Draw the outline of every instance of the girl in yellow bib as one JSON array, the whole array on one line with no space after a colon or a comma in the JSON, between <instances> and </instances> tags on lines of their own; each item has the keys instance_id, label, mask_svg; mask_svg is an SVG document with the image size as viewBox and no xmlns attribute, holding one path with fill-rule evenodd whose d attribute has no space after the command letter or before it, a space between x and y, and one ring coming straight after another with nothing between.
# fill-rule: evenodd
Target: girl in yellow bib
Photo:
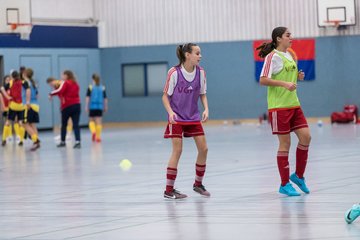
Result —
<instances>
[{"instance_id":1,"label":"girl in yellow bib","mask_svg":"<svg viewBox=\"0 0 360 240\"><path fill-rule=\"evenodd\" d=\"M288 50L291 46L292 38L290 31L285 27L276 27L272 33L272 41L268 43L264 43L257 48L260 57L265 58L265 60L260 77L260 84L268 87L267 101L268 103L269 119L272 127L272 132L278 136L279 144L277 155L277 162L281 180L279 192L291 196L299 196L300 194L291 185L290 180L298 186L304 193L310 193L305 181L304 174L308 157L308 149L311 138L310 133L306 119L302 111L296 90L298 80L303 80L305 75L302 71L298 71L296 62L294 61L293 56ZM290 132L294 132L299 140L296 152L296 171L290 176L290 171L288 158L291 140Z\"/></svg>"}]
</instances>

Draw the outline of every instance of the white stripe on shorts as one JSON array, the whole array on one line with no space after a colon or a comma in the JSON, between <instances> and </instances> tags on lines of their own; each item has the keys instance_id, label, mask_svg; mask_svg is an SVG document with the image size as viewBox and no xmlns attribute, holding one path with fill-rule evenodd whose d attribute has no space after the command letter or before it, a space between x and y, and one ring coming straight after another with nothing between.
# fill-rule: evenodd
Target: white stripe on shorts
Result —
<instances>
[{"instance_id":1,"label":"white stripe on shorts","mask_svg":"<svg viewBox=\"0 0 360 240\"><path fill-rule=\"evenodd\" d=\"M272 113L272 118L273 132L278 132L277 116L277 112L275 111L274 111Z\"/></svg>"}]
</instances>

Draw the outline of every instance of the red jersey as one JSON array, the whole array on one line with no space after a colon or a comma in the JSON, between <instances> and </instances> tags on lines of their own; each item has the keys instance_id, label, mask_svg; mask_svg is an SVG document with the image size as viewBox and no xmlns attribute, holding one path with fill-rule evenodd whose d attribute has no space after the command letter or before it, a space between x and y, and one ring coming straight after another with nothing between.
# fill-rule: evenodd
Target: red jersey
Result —
<instances>
[{"instance_id":1,"label":"red jersey","mask_svg":"<svg viewBox=\"0 0 360 240\"><path fill-rule=\"evenodd\" d=\"M58 95L60 99L61 105L61 110L62 110L72 105L79 104L80 104L79 90L80 92L79 86L76 82L69 80L65 80L67 81L62 82L59 88L58 88L54 90L50 93L51 96Z\"/></svg>"}]
</instances>

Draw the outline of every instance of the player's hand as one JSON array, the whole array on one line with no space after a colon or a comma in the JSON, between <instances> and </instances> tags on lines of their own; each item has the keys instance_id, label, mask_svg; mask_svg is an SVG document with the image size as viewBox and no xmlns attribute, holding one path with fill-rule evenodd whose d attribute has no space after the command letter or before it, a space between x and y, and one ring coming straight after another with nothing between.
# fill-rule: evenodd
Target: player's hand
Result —
<instances>
[{"instance_id":1,"label":"player's hand","mask_svg":"<svg viewBox=\"0 0 360 240\"><path fill-rule=\"evenodd\" d=\"M176 123L176 119L177 117L175 113L173 112L169 114L169 121L171 124L175 124Z\"/></svg>"},{"instance_id":2,"label":"player's hand","mask_svg":"<svg viewBox=\"0 0 360 240\"><path fill-rule=\"evenodd\" d=\"M85 112L88 113L89 111L88 107L85 107Z\"/></svg>"},{"instance_id":3,"label":"player's hand","mask_svg":"<svg viewBox=\"0 0 360 240\"><path fill-rule=\"evenodd\" d=\"M27 109L30 109L31 107L30 103L27 103L26 105Z\"/></svg>"},{"instance_id":4,"label":"player's hand","mask_svg":"<svg viewBox=\"0 0 360 240\"><path fill-rule=\"evenodd\" d=\"M202 122L206 122L207 121L209 117L209 113L208 110L205 110L202 115Z\"/></svg>"},{"instance_id":5,"label":"player's hand","mask_svg":"<svg viewBox=\"0 0 360 240\"><path fill-rule=\"evenodd\" d=\"M298 80L303 81L305 77L305 74L301 69L298 73Z\"/></svg>"},{"instance_id":6,"label":"player's hand","mask_svg":"<svg viewBox=\"0 0 360 240\"><path fill-rule=\"evenodd\" d=\"M105 114L108 110L108 108L106 107L104 107L104 112Z\"/></svg>"},{"instance_id":7,"label":"player's hand","mask_svg":"<svg viewBox=\"0 0 360 240\"><path fill-rule=\"evenodd\" d=\"M287 90L292 91L296 90L297 86L297 84L296 83L288 82L284 82L285 85L284 86Z\"/></svg>"}]
</instances>

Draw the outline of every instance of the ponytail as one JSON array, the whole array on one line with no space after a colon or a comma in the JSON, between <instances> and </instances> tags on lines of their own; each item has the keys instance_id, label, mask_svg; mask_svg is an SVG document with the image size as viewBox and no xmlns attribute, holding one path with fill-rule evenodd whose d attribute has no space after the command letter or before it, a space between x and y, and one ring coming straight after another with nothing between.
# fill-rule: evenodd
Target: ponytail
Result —
<instances>
[{"instance_id":1,"label":"ponytail","mask_svg":"<svg viewBox=\"0 0 360 240\"><path fill-rule=\"evenodd\" d=\"M260 50L258 54L259 57L264 58L271 52L276 48L276 44L273 42L264 42L263 44L256 48L256 50Z\"/></svg>"},{"instance_id":2,"label":"ponytail","mask_svg":"<svg viewBox=\"0 0 360 240\"><path fill-rule=\"evenodd\" d=\"M31 68L27 68L23 71L23 75L24 73L27 79L28 78L32 85L32 86L36 88L36 84L33 78L33 74L34 74L33 70Z\"/></svg>"},{"instance_id":3,"label":"ponytail","mask_svg":"<svg viewBox=\"0 0 360 240\"><path fill-rule=\"evenodd\" d=\"M100 84L100 76L98 74L94 73L92 76L92 78L94 81L96 86L99 86Z\"/></svg>"},{"instance_id":4,"label":"ponytail","mask_svg":"<svg viewBox=\"0 0 360 240\"><path fill-rule=\"evenodd\" d=\"M179 66L185 62L186 60L185 52L186 53L191 53L194 46L197 46L197 44L192 43L188 43L183 45L178 45L176 50L176 54L179 60L179 64L177 65Z\"/></svg>"},{"instance_id":5,"label":"ponytail","mask_svg":"<svg viewBox=\"0 0 360 240\"><path fill-rule=\"evenodd\" d=\"M285 27L277 27L273 29L272 34L272 41L267 43L263 43L263 44L256 48L256 50L260 50L259 54L258 55L259 57L264 58L272 51L277 48L277 37L282 38L282 35L286 32L287 28Z\"/></svg>"}]
</instances>

